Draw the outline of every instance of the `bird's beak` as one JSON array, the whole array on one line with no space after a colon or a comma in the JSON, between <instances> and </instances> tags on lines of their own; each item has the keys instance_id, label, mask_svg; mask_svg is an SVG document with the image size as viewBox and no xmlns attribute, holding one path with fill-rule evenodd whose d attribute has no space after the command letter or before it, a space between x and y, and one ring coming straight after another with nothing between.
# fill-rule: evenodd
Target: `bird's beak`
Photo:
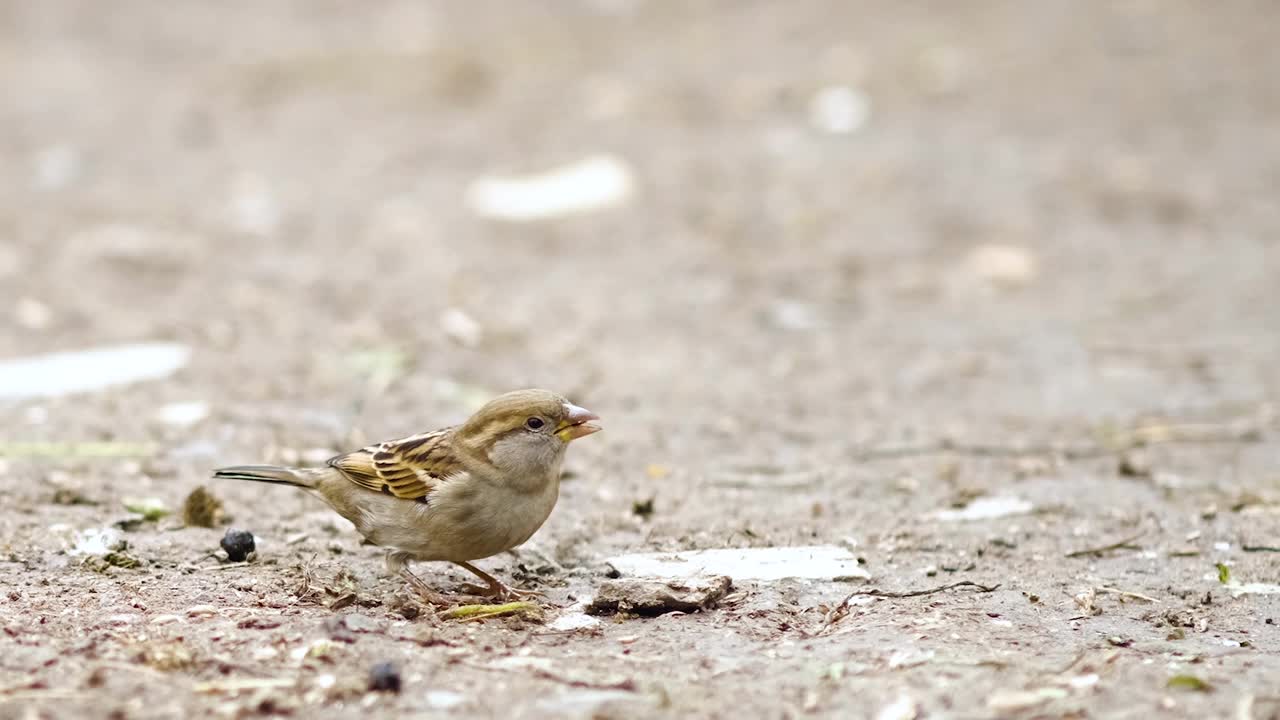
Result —
<instances>
[{"instance_id":1,"label":"bird's beak","mask_svg":"<svg viewBox=\"0 0 1280 720\"><path fill-rule=\"evenodd\" d=\"M593 422L599 420L598 416L586 409L572 404L565 403L566 417L557 425L556 435L566 442L597 432L602 429L599 425Z\"/></svg>"}]
</instances>

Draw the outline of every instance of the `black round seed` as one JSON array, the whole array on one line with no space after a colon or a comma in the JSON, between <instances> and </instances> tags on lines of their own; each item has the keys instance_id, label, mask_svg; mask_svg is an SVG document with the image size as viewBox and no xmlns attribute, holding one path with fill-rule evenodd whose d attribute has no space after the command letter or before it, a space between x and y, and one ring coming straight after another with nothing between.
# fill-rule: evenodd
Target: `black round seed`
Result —
<instances>
[{"instance_id":1,"label":"black round seed","mask_svg":"<svg viewBox=\"0 0 1280 720\"><path fill-rule=\"evenodd\" d=\"M253 534L247 531L233 528L229 528L224 535L220 543L221 548L226 552L230 561L235 562L241 562L247 559L250 554L254 553L256 548Z\"/></svg>"},{"instance_id":2,"label":"black round seed","mask_svg":"<svg viewBox=\"0 0 1280 720\"><path fill-rule=\"evenodd\" d=\"M377 663L371 668L369 680L369 688L373 691L399 693L401 689L401 677L398 669L392 662Z\"/></svg>"}]
</instances>

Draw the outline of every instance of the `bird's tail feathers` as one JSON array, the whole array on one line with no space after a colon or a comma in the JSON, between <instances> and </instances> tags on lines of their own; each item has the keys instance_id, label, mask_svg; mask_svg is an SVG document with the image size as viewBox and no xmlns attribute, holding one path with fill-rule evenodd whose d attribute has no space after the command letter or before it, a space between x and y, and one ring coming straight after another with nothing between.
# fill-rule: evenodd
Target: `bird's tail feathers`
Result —
<instances>
[{"instance_id":1,"label":"bird's tail feathers","mask_svg":"<svg viewBox=\"0 0 1280 720\"><path fill-rule=\"evenodd\" d=\"M310 470L267 465L242 465L215 469L213 477L220 479L234 479L286 485L305 488L314 489L317 483L317 474Z\"/></svg>"}]
</instances>

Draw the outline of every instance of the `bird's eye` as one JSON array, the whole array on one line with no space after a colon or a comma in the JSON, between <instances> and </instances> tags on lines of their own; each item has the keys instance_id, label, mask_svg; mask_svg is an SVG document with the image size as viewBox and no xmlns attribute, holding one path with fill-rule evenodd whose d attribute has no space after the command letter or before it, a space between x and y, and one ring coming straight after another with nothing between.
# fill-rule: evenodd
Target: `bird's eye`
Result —
<instances>
[{"instance_id":1,"label":"bird's eye","mask_svg":"<svg viewBox=\"0 0 1280 720\"><path fill-rule=\"evenodd\" d=\"M541 417L534 416L527 419L525 424L528 429L535 431L540 430L545 424L545 422Z\"/></svg>"}]
</instances>

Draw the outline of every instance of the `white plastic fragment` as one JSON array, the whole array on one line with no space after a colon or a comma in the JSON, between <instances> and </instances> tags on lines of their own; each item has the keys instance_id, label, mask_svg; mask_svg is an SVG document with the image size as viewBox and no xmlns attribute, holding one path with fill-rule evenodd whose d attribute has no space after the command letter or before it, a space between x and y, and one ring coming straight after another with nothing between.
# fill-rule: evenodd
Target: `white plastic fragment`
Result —
<instances>
[{"instance_id":1,"label":"white plastic fragment","mask_svg":"<svg viewBox=\"0 0 1280 720\"><path fill-rule=\"evenodd\" d=\"M448 710L462 704L466 698L461 694L453 691L443 690L431 690L426 693L426 701L428 705L434 709L441 710Z\"/></svg>"},{"instance_id":2,"label":"white plastic fragment","mask_svg":"<svg viewBox=\"0 0 1280 720\"><path fill-rule=\"evenodd\" d=\"M557 631L569 631L590 628L599 625L602 621L598 618L580 612L563 614L548 624L549 629Z\"/></svg>"},{"instance_id":3,"label":"white plastic fragment","mask_svg":"<svg viewBox=\"0 0 1280 720\"><path fill-rule=\"evenodd\" d=\"M511 222L532 222L601 209L622 204L632 196L634 183L632 170L624 160L612 155L603 154L589 157L577 162L534 175L482 177L473 182L467 190L465 200L471 210L482 217Z\"/></svg>"},{"instance_id":4,"label":"white plastic fragment","mask_svg":"<svg viewBox=\"0 0 1280 720\"><path fill-rule=\"evenodd\" d=\"M1083 689L1092 687L1098 684L1100 677L1097 673L1088 673L1090 674L1079 675L1068 679L1068 684L1075 689Z\"/></svg>"},{"instance_id":5,"label":"white plastic fragment","mask_svg":"<svg viewBox=\"0 0 1280 720\"><path fill-rule=\"evenodd\" d=\"M887 661L889 669L899 669L917 666L927 663L934 659L936 652L932 650L923 651L906 649L893 651Z\"/></svg>"},{"instance_id":6,"label":"white plastic fragment","mask_svg":"<svg viewBox=\"0 0 1280 720\"><path fill-rule=\"evenodd\" d=\"M1034 505L1029 501L1019 498L1010 496L979 497L963 508L938 510L931 514L934 519L950 522L957 522L996 519L1003 517L1030 513L1034 509Z\"/></svg>"},{"instance_id":7,"label":"white plastic fragment","mask_svg":"<svg viewBox=\"0 0 1280 720\"><path fill-rule=\"evenodd\" d=\"M865 127L870 117L871 104L866 95L856 89L845 86L831 86L819 90L812 98L809 105L809 118L812 125L820 131L831 134L851 134Z\"/></svg>"},{"instance_id":8,"label":"white plastic fragment","mask_svg":"<svg viewBox=\"0 0 1280 720\"><path fill-rule=\"evenodd\" d=\"M89 528L76 533L72 546L67 551L70 556L89 556L100 557L123 548L123 539L121 533L113 528Z\"/></svg>"},{"instance_id":9,"label":"white plastic fragment","mask_svg":"<svg viewBox=\"0 0 1280 720\"><path fill-rule=\"evenodd\" d=\"M766 581L792 578L830 580L869 579L870 575L847 549L836 546L803 546L797 547L753 548L700 550L671 553L641 553L618 556L607 563L623 576L674 578L686 578L698 575L724 575L736 580L757 580Z\"/></svg>"},{"instance_id":10,"label":"white plastic fragment","mask_svg":"<svg viewBox=\"0 0 1280 720\"><path fill-rule=\"evenodd\" d=\"M0 361L0 399L15 399L61 396L81 392L96 391L119 385L167 377L188 363L191 350L184 344L155 342L104 347L80 351L58 352Z\"/></svg>"}]
</instances>

